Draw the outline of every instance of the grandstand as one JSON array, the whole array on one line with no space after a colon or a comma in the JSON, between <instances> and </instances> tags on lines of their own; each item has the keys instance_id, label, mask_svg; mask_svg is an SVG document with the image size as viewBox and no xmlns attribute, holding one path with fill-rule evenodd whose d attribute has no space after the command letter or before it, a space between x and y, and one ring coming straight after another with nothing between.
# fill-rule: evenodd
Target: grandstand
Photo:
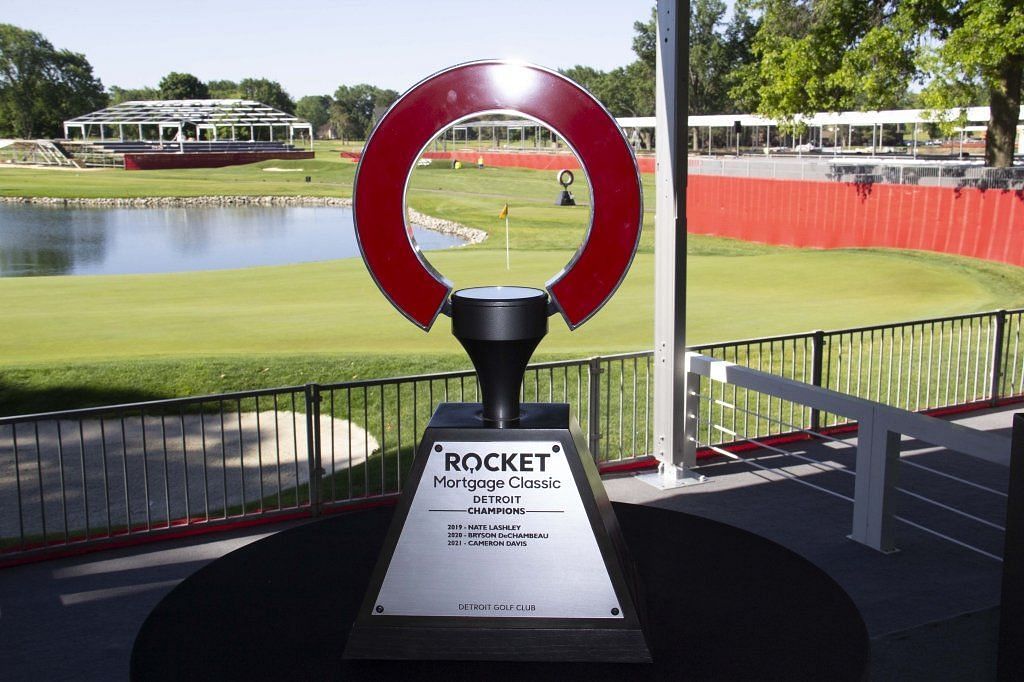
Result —
<instances>
[{"instance_id":1,"label":"grandstand","mask_svg":"<svg viewBox=\"0 0 1024 682\"><path fill-rule=\"evenodd\" d=\"M65 140L60 144L71 158L90 166L120 166L130 170L174 168L218 167L274 159L312 158L312 125L306 121L256 101L232 99L228 100L190 100L130 101L64 121ZM308 143L308 151L295 149L296 139Z\"/></svg>"}]
</instances>

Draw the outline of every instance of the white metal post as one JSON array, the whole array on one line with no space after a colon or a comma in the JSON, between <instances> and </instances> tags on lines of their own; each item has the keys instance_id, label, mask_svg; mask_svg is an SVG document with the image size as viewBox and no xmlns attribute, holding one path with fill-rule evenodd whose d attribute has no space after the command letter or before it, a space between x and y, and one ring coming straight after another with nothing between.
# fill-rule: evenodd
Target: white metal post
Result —
<instances>
[{"instance_id":1,"label":"white metal post","mask_svg":"<svg viewBox=\"0 0 1024 682\"><path fill-rule=\"evenodd\" d=\"M686 141L687 137L685 76L688 68L688 7L677 0L657 0L656 145L655 287L654 412L655 455L659 461L659 472L641 478L663 489L699 482L704 478L689 471L695 464L695 441L686 438L688 432L695 434L695 401L688 395L685 365L686 275Z\"/></svg>"},{"instance_id":2,"label":"white metal post","mask_svg":"<svg viewBox=\"0 0 1024 682\"><path fill-rule=\"evenodd\" d=\"M853 529L850 538L882 552L895 552L891 504L898 471L900 434L892 430L884 415L885 406L876 406L869 419L859 421L856 460L856 477L854 497Z\"/></svg>"}]
</instances>

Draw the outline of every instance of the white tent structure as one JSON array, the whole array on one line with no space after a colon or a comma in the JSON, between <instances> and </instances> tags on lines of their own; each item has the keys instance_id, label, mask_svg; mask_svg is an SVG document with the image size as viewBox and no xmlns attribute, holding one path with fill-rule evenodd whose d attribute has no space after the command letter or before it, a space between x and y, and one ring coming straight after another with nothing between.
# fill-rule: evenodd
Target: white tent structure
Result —
<instances>
[{"instance_id":1,"label":"white tent structure","mask_svg":"<svg viewBox=\"0 0 1024 682\"><path fill-rule=\"evenodd\" d=\"M912 127L912 144L916 147L920 126L941 121L955 121L960 117L961 109L956 108L939 112L920 109L833 112L819 112L809 116L796 116L795 121L801 123L809 129L809 142L817 141L819 147L828 138L841 142L841 130L845 127L848 144L854 128L872 128L872 150L880 146L884 126L899 125ZM782 122L774 119L748 114L715 114L711 115L688 115L687 120L688 130L707 129L709 142L713 129L733 129L737 122L741 129L765 129L765 148L771 148L773 129L776 141L780 138L778 130ZM990 107L969 107L963 110L968 124L961 132L975 130L990 120ZM655 128L656 117L628 117L617 119L623 129ZM1024 134L1018 133L1018 153L1024 154ZM1024 110L1020 118L1024 122Z\"/></svg>"},{"instance_id":2,"label":"white tent structure","mask_svg":"<svg viewBox=\"0 0 1024 682\"><path fill-rule=\"evenodd\" d=\"M221 132L228 131L230 142L237 139L240 130L247 140L255 140L257 129L267 129L269 141L275 141L275 129L281 141L294 142L296 131L306 131L311 146L313 133L312 124L295 116L258 102L239 99L203 100L160 100L130 101L68 120L64 122L65 139L70 139L72 130L77 129L84 140L94 129L101 140L114 139L124 142L126 129L135 128L139 140L145 140L147 131L157 140L163 140L166 129L175 131L175 141L181 143L191 134L198 141L205 132L216 143ZM106 137L109 129L116 129L116 136Z\"/></svg>"}]
</instances>

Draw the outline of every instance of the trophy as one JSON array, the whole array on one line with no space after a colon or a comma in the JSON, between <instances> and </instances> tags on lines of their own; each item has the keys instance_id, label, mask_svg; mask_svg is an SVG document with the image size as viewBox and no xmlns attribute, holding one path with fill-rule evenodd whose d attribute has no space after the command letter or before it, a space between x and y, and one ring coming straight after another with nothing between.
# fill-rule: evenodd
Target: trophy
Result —
<instances>
[{"instance_id":1,"label":"trophy","mask_svg":"<svg viewBox=\"0 0 1024 682\"><path fill-rule=\"evenodd\" d=\"M556 176L557 180L562 189L555 204L559 206L575 206L576 204L572 192L568 189L574 183L574 175L570 169L561 169Z\"/></svg>"},{"instance_id":2,"label":"trophy","mask_svg":"<svg viewBox=\"0 0 1024 682\"><path fill-rule=\"evenodd\" d=\"M397 309L416 325L428 331L440 315L450 316L452 332L468 353L480 383L482 403L440 403L426 428L344 653L347 658L650 662L638 608L638 588L626 548L586 440L567 404L520 403L520 388L528 361L548 330L549 316L560 315L571 330L586 322L612 296L628 270L638 244L642 215L641 182L632 149L614 119L587 91L555 71L512 62L481 61L453 67L425 79L399 98L382 118L368 140L356 174L353 211L361 254L378 287ZM576 153L592 186L592 214L586 237L571 261L542 288L497 285L457 290L425 260L412 240L405 207L405 188L419 155L445 127L482 114L509 113L530 118L553 129Z\"/></svg>"}]
</instances>

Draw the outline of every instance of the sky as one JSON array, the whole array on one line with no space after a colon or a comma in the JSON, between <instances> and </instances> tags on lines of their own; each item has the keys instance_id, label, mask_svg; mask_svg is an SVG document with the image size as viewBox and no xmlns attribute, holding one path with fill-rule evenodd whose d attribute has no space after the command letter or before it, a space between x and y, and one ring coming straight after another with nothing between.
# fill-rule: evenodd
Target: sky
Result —
<instances>
[{"instance_id":1,"label":"sky","mask_svg":"<svg viewBox=\"0 0 1024 682\"><path fill-rule=\"evenodd\" d=\"M177 0L173 4L115 0L94 0L90 3L46 0L39 2L8 2L0 12L0 21L41 33L56 47L83 53L105 86L137 87L154 86L170 71L189 72L203 80L263 77L279 81L295 99L308 94L332 94L339 84L368 83L402 92L427 76L450 65L481 58L515 58L557 69L582 64L606 70L630 63L635 57L631 49L634 21L647 19L655 0L476 0L376 0L312 0L294 4L261 0Z\"/></svg>"}]
</instances>

